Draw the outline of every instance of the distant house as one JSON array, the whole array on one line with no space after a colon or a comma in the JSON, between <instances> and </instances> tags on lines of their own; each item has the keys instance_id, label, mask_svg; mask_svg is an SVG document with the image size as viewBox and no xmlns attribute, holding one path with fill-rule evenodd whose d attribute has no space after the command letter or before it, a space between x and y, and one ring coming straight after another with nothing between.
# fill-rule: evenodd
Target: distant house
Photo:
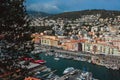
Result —
<instances>
[{"instance_id":1,"label":"distant house","mask_svg":"<svg viewBox=\"0 0 120 80\"><path fill-rule=\"evenodd\" d=\"M52 35L53 31L51 30L46 30L43 32L47 35Z\"/></svg>"}]
</instances>

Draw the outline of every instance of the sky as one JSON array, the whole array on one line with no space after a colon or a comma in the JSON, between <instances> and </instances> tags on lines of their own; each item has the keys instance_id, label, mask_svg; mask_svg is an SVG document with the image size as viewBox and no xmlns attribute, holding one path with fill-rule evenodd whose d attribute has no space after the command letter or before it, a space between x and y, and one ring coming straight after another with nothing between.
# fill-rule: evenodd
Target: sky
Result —
<instances>
[{"instance_id":1,"label":"sky","mask_svg":"<svg viewBox=\"0 0 120 80\"><path fill-rule=\"evenodd\" d=\"M27 10L40 11L48 13L54 13L52 14L57 13L68 12L73 11L77 11L91 9L98 9L113 10L119 10L120 12L120 0L26 0L26 3L25 3Z\"/></svg>"}]
</instances>

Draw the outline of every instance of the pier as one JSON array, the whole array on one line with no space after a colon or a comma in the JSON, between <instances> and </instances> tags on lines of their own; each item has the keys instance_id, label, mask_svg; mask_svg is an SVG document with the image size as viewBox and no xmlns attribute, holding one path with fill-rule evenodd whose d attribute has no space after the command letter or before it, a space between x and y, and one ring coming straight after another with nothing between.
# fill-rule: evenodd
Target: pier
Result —
<instances>
[{"instance_id":1,"label":"pier","mask_svg":"<svg viewBox=\"0 0 120 80\"><path fill-rule=\"evenodd\" d=\"M44 53L48 55L53 55L59 57L66 58L67 59L71 59L79 61L85 61L90 62L88 63L94 62L94 64L102 66L106 66L104 67L109 68L115 70L119 70L120 68L120 57L119 56L107 55L97 54L93 54L85 52L75 52L62 50L56 49L54 49L54 52L49 52L52 50L48 49L46 51L48 52ZM94 58L96 59L93 59Z\"/></svg>"},{"instance_id":2,"label":"pier","mask_svg":"<svg viewBox=\"0 0 120 80\"><path fill-rule=\"evenodd\" d=\"M107 68L115 70L119 70L120 68L120 56L106 55L98 54L94 54L87 52L83 52L71 51L61 50L63 49L52 48L48 46L38 45L36 43L37 48L37 52L35 53L31 53L35 55L37 54L44 53L47 55L54 55L56 57L60 57L68 59L71 59L79 61L86 61L90 63L93 62L93 64L100 65L101 66L105 66ZM96 58L98 60L95 60ZM93 59L94 57L95 59Z\"/></svg>"},{"instance_id":3,"label":"pier","mask_svg":"<svg viewBox=\"0 0 120 80\"><path fill-rule=\"evenodd\" d=\"M64 75L57 80L67 80L65 79L70 80L74 80L78 79L79 80L84 80L82 79L87 80L97 80L99 79L95 79L92 77L92 73L88 72L82 72L81 70L77 70L77 69L69 73Z\"/></svg>"},{"instance_id":4,"label":"pier","mask_svg":"<svg viewBox=\"0 0 120 80\"><path fill-rule=\"evenodd\" d=\"M47 76L57 71L58 70L55 70L51 71L46 74L42 75L42 78Z\"/></svg>"}]
</instances>

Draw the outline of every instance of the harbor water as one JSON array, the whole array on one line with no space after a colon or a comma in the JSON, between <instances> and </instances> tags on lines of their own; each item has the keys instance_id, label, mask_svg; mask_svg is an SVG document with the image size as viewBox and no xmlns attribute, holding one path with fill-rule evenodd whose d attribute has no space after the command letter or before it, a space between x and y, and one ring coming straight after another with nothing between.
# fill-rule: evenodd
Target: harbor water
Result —
<instances>
[{"instance_id":1,"label":"harbor water","mask_svg":"<svg viewBox=\"0 0 120 80\"><path fill-rule=\"evenodd\" d=\"M56 73L57 75L62 76L63 74L64 69L68 67L74 67L74 68L86 71L91 72L93 73L93 77L100 80L120 80L120 70L115 70L107 69L106 67L100 66L90 63L83 61L79 61L71 60L60 58L60 60L55 60L53 56L47 56L43 53L44 54L40 54L39 57L42 59L46 60L47 64L46 62L46 66L47 66L53 70L57 70Z\"/></svg>"}]
</instances>

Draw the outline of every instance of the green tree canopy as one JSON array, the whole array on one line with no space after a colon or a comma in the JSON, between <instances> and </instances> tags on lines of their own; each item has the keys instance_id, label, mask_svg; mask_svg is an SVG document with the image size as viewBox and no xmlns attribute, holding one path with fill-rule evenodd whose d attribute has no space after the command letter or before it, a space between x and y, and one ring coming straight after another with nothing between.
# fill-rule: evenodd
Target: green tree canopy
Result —
<instances>
[{"instance_id":1,"label":"green tree canopy","mask_svg":"<svg viewBox=\"0 0 120 80\"><path fill-rule=\"evenodd\" d=\"M7 71L15 71L17 69L21 69L17 62L18 62L18 58L24 55L23 53L29 53L32 49L33 47L31 41L31 31L29 27L29 20L27 15L26 12L25 8L24 3L25 0L0 0L0 73L1 71L0 75L5 73ZM2 35L2 39L1 37Z\"/></svg>"}]
</instances>

